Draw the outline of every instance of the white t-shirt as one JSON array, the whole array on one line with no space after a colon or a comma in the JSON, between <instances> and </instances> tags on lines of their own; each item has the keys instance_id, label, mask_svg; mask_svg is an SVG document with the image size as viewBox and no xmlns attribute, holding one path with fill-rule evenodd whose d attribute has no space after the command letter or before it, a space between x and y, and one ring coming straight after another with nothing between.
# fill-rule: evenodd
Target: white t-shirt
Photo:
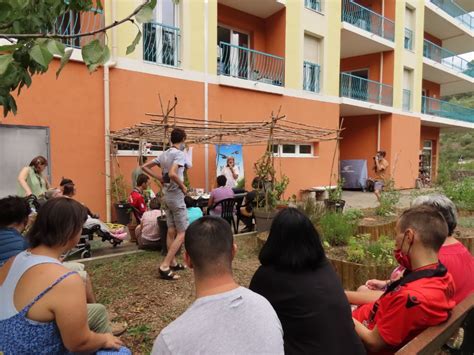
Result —
<instances>
[{"instance_id":1,"label":"white t-shirt","mask_svg":"<svg viewBox=\"0 0 474 355\"><path fill-rule=\"evenodd\" d=\"M151 354L273 354L283 354L283 332L281 324L273 308L265 298L243 287L239 287L233 290L215 295L199 298L179 317L162 330L155 342Z\"/></svg>"},{"instance_id":2,"label":"white t-shirt","mask_svg":"<svg viewBox=\"0 0 474 355\"><path fill-rule=\"evenodd\" d=\"M227 178L226 187L234 188L237 184L237 180L235 179L234 178L231 169L227 166L226 166L222 169L221 174L222 175L223 175ZM235 166L233 167L234 173L238 175L238 179L240 176L240 172L237 166Z\"/></svg>"}]
</instances>

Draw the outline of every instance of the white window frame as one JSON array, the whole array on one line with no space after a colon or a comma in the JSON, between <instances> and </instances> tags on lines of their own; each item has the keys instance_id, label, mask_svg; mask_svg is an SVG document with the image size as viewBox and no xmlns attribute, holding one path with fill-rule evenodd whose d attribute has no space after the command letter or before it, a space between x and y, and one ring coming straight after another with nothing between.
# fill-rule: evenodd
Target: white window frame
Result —
<instances>
[{"instance_id":1,"label":"white window frame","mask_svg":"<svg viewBox=\"0 0 474 355\"><path fill-rule=\"evenodd\" d=\"M281 143L279 144L274 144L274 146L278 146L278 151L277 153L273 153L275 157L290 158L314 158L319 156L315 155L315 150L314 143L301 143L297 144L293 143ZM295 147L295 153L283 153L283 145L294 145ZM311 153L300 153L300 146L305 146L308 145L311 147Z\"/></svg>"},{"instance_id":2,"label":"white window frame","mask_svg":"<svg viewBox=\"0 0 474 355\"><path fill-rule=\"evenodd\" d=\"M139 155L139 149L117 149L116 152L116 156L121 156L125 157L127 156L134 157L138 157ZM163 153L163 150L151 149L150 149L148 153L144 154L143 155L143 156L152 157L157 157Z\"/></svg>"}]
</instances>

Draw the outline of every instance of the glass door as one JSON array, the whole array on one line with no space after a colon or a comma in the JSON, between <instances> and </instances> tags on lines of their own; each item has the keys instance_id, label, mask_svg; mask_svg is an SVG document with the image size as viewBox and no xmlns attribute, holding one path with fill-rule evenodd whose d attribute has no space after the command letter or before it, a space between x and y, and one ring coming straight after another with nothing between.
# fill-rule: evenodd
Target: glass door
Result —
<instances>
[{"instance_id":1,"label":"glass door","mask_svg":"<svg viewBox=\"0 0 474 355\"><path fill-rule=\"evenodd\" d=\"M249 35L226 27L218 26L218 70L220 74L228 75L241 78L248 79L250 70L250 58L248 49L249 47Z\"/></svg>"}]
</instances>

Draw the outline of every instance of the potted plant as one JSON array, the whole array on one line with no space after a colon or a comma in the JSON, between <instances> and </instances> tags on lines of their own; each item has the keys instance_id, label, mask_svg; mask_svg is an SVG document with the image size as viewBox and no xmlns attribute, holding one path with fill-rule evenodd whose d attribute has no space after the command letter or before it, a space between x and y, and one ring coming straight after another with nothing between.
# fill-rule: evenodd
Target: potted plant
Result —
<instances>
[{"instance_id":1,"label":"potted plant","mask_svg":"<svg viewBox=\"0 0 474 355\"><path fill-rule=\"evenodd\" d=\"M332 186L328 187L327 190L328 194L328 198L324 200L325 207L330 211L339 212L337 213L342 213L345 205L345 200L342 200L342 188L344 183L344 179L340 177L337 181L337 183L336 188L332 188Z\"/></svg>"},{"instance_id":2,"label":"potted plant","mask_svg":"<svg viewBox=\"0 0 474 355\"><path fill-rule=\"evenodd\" d=\"M119 224L128 225L131 219L131 207L127 200L128 196L128 188L125 182L124 178L122 174L117 174L113 179L111 183L111 188L112 194L114 201L114 206L116 214L117 221Z\"/></svg>"}]
</instances>

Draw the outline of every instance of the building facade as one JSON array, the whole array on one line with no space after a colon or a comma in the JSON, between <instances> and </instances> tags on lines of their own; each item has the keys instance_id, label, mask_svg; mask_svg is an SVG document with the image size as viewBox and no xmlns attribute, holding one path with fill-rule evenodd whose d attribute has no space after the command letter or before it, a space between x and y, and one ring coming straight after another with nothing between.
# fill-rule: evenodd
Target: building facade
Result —
<instances>
[{"instance_id":1,"label":"building facade","mask_svg":"<svg viewBox=\"0 0 474 355\"><path fill-rule=\"evenodd\" d=\"M179 0L158 0L154 22L142 25L143 37L133 54L126 55L126 49L137 33L133 24L124 24L108 32L107 41L112 53L111 62L90 75L80 58L80 48L74 49L73 61L67 65L58 80L54 76L56 61L45 75L35 78L32 86L18 97L19 114L3 119L0 129L23 136L20 131L33 126L48 129L47 139L52 183L57 184L63 175L75 179L78 190L78 199L105 216L109 207L105 196L109 195L108 176L121 172L127 180L137 163L137 147L120 145L117 156L111 158L108 132L149 120L144 113L161 113L159 94L165 106L177 96L178 100L176 115L206 120L243 121L263 121L280 108L290 120L326 128L343 128L341 142L327 141L302 144L281 142L276 158L277 170L285 173L291 181L285 197L300 194L301 190L329 184L333 160L367 160L369 176L373 174L372 158L377 150L385 150L396 188L413 188L419 173L420 158L425 169L435 178L438 162L440 129L474 129L474 110L443 101L443 96L474 91L474 66L459 56L474 49L474 3L469 0L355 0ZM216 149L212 146L195 146L189 177L192 186L211 189L216 176ZM100 24L108 24L127 16L140 4L139 0L115 1L105 1ZM84 32L91 23L90 14L70 14L59 30ZM247 189L253 176L253 165L264 150L264 146L243 147ZM83 43L77 41L68 45L79 48Z\"/></svg>"}]
</instances>

